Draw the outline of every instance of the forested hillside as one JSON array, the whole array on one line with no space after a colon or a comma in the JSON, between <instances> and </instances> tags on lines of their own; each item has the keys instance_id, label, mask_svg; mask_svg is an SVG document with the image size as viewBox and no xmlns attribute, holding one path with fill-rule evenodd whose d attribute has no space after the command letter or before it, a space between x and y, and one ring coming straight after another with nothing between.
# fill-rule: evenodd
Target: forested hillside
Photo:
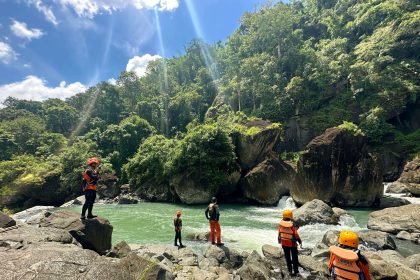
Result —
<instances>
[{"instance_id":1,"label":"forested hillside","mask_svg":"<svg viewBox=\"0 0 420 280\"><path fill-rule=\"evenodd\" d=\"M420 152L420 108L419 104L420 80L420 11L418 1L371 0L367 1L343 0L302 0L284 4L267 5L255 12L243 15L239 28L226 41L213 45L197 40L188 45L183 56L155 61L149 64L146 76L139 78L132 72L122 72L115 85L104 82L64 101L54 99L38 102L8 98L0 112L0 207L27 207L41 202L57 205L80 193L80 175L87 157L98 156L103 161L102 173L115 173L120 183L163 185L186 169L195 174L210 188L225 184L236 167L232 136L236 133L251 135L258 132L259 128L245 126L247 122L263 119L271 122L270 127L282 127L284 144L277 148L278 154L283 156L300 150L313 138L328 128L343 124L351 129L367 136L372 147L379 150L386 146L407 158ZM295 137L295 129L303 131L306 137Z\"/></svg>"}]
</instances>

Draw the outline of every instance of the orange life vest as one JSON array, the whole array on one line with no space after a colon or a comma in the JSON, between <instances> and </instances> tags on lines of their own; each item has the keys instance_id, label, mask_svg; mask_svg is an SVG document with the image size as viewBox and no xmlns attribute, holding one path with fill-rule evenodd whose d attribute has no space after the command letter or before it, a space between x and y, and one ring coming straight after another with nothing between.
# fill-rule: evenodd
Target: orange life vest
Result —
<instances>
[{"instance_id":1,"label":"orange life vest","mask_svg":"<svg viewBox=\"0 0 420 280\"><path fill-rule=\"evenodd\" d=\"M86 169L84 173L84 179L86 183L85 190L95 190L96 192L96 184L97 184L96 182L92 182L91 178L90 177L87 173L89 170L90 169ZM94 172L93 170L92 172Z\"/></svg>"},{"instance_id":2,"label":"orange life vest","mask_svg":"<svg viewBox=\"0 0 420 280\"><path fill-rule=\"evenodd\" d=\"M364 274L357 263L360 257L353 250L341 248L337 246L331 246L330 251L333 256L333 261L331 270L333 278L337 280L354 280L365 279L360 277Z\"/></svg>"},{"instance_id":3,"label":"orange life vest","mask_svg":"<svg viewBox=\"0 0 420 280\"><path fill-rule=\"evenodd\" d=\"M286 240L289 241L295 242L296 240L294 233L292 229L293 225L293 222L291 221L281 221L280 223L279 232L281 235L281 240L284 241Z\"/></svg>"}]
</instances>

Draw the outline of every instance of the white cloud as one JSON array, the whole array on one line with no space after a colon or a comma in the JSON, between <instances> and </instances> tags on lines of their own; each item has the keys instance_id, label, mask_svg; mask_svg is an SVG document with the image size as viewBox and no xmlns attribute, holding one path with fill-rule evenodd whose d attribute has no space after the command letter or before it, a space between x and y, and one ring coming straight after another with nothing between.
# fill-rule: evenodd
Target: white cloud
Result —
<instances>
[{"instance_id":1,"label":"white cloud","mask_svg":"<svg viewBox=\"0 0 420 280\"><path fill-rule=\"evenodd\" d=\"M131 71L135 72L140 78L146 74L147 67L150 62L162 58L162 57L158 55L154 55L146 54L142 56L135 56L129 60L126 67L126 71Z\"/></svg>"},{"instance_id":2,"label":"white cloud","mask_svg":"<svg viewBox=\"0 0 420 280\"><path fill-rule=\"evenodd\" d=\"M45 34L42 30L35 28L29 28L25 22L21 22L14 20L13 20L11 25L10 28L13 33L18 37L26 39L30 41L30 40L39 38Z\"/></svg>"},{"instance_id":3,"label":"white cloud","mask_svg":"<svg viewBox=\"0 0 420 280\"><path fill-rule=\"evenodd\" d=\"M57 98L64 99L72 96L78 93L83 92L88 88L79 82L72 83L67 85L64 81L60 82L59 86L55 87L49 87L46 81L36 76L28 76L23 80L18 82L2 85L0 87L0 104L9 96L14 97L19 99L23 99L41 101L50 98Z\"/></svg>"},{"instance_id":4,"label":"white cloud","mask_svg":"<svg viewBox=\"0 0 420 280\"><path fill-rule=\"evenodd\" d=\"M9 44L0 41L0 62L6 64L7 64L16 59L17 58L17 54L12 48Z\"/></svg>"},{"instance_id":5,"label":"white cloud","mask_svg":"<svg viewBox=\"0 0 420 280\"><path fill-rule=\"evenodd\" d=\"M109 78L107 82L112 85L116 85L117 84L117 80L114 78L110 78L110 80Z\"/></svg>"},{"instance_id":6,"label":"white cloud","mask_svg":"<svg viewBox=\"0 0 420 280\"><path fill-rule=\"evenodd\" d=\"M27 0L28 3L35 6L37 10L43 14L46 20L55 25L58 25L58 22L51 8L43 4L42 0Z\"/></svg>"},{"instance_id":7,"label":"white cloud","mask_svg":"<svg viewBox=\"0 0 420 280\"><path fill-rule=\"evenodd\" d=\"M113 11L122 9L131 6L139 10L144 9L154 9L156 8L162 11L172 11L178 8L180 0L58 0L63 6L67 6L72 8L78 16L92 18L101 11L105 11L111 13Z\"/></svg>"}]
</instances>

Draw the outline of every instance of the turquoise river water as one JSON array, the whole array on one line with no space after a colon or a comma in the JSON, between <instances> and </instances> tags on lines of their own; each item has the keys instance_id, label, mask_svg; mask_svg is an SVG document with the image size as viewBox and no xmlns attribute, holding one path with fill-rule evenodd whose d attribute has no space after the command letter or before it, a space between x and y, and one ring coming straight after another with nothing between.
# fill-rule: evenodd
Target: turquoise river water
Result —
<instances>
[{"instance_id":1,"label":"turquoise river water","mask_svg":"<svg viewBox=\"0 0 420 280\"><path fill-rule=\"evenodd\" d=\"M183 214L183 234L184 244L194 247L205 247L204 243L187 241L185 237L190 233L208 232L208 224L204 214L205 206L191 206L163 203L151 203L145 202L133 205L95 205L94 210L95 214L109 219L114 228L113 235L113 244L123 240L131 244L172 244L174 235L173 220L176 210L181 210ZM234 205L220 205L221 215L222 239L227 246L242 250L260 250L263 244L277 245L277 226L280 220L281 212L283 208L294 208L293 200L283 197L277 207L269 207ZM303 226L299 230L304 247L311 248L320 241L327 230L334 229L346 229L361 230L366 229L367 219L371 210L347 210L352 216L342 217L338 226L319 224ZM420 247L409 242L397 242L400 252L405 255L420 252ZM80 211L80 207L73 207L72 211Z\"/></svg>"}]
</instances>

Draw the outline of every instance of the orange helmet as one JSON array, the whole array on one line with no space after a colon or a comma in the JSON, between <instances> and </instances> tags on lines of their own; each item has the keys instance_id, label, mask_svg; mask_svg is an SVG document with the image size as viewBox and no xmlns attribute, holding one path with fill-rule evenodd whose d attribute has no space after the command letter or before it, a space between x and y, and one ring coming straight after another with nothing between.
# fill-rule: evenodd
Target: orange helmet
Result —
<instances>
[{"instance_id":1,"label":"orange helmet","mask_svg":"<svg viewBox=\"0 0 420 280\"><path fill-rule=\"evenodd\" d=\"M178 210L177 212L176 210L176 215L179 216L181 216L182 212Z\"/></svg>"},{"instance_id":2,"label":"orange helmet","mask_svg":"<svg viewBox=\"0 0 420 280\"><path fill-rule=\"evenodd\" d=\"M87 164L90 165L94 164L98 164L100 163L98 159L94 157L93 158L89 158L87 161Z\"/></svg>"},{"instance_id":3,"label":"orange helmet","mask_svg":"<svg viewBox=\"0 0 420 280\"><path fill-rule=\"evenodd\" d=\"M283 219L287 218L289 219L293 219L293 214L292 210L288 209L284 209L286 210L283 210L282 217L283 215Z\"/></svg>"},{"instance_id":4,"label":"orange helmet","mask_svg":"<svg viewBox=\"0 0 420 280\"><path fill-rule=\"evenodd\" d=\"M340 232L339 238L339 242L341 245L345 245L354 248L358 248L359 243L359 239L357 234L355 232L348 230L344 230Z\"/></svg>"}]
</instances>

